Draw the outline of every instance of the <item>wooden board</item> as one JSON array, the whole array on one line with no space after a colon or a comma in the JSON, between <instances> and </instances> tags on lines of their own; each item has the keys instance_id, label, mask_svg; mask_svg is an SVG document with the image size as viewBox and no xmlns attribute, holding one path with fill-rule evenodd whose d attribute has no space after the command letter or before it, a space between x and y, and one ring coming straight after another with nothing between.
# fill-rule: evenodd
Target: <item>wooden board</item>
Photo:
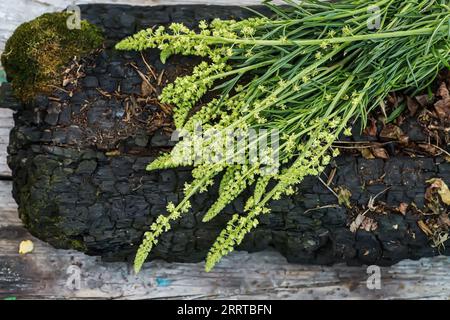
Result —
<instances>
[{"instance_id":1,"label":"wooden board","mask_svg":"<svg viewBox=\"0 0 450 320\"><path fill-rule=\"evenodd\" d=\"M129 263L104 263L97 257L91 257L72 250L57 250L33 237L25 230L17 216L16 204L11 196L11 181L0 181L0 299L9 297L33 299L55 298L92 299L450 299L450 257L438 257L416 261L404 261L392 267L381 268L380 289L370 290L367 286L368 275L366 267L350 267L342 264L330 267L290 264L278 253L269 251L256 253L237 252L227 257L210 273L203 272L203 263L189 264L156 261L146 264L139 275L134 274ZM35 248L32 253L23 256L18 253L19 243L24 240L33 240ZM79 274L80 287L75 287L70 278Z\"/></svg>"},{"instance_id":2,"label":"wooden board","mask_svg":"<svg viewBox=\"0 0 450 320\"><path fill-rule=\"evenodd\" d=\"M142 272L137 276L133 273L130 265L126 263L107 263L74 251L56 250L31 236L22 226L16 215L16 206L9 195L12 183L0 180L0 299L6 297L27 298L56 298L159 299L163 298L236 299L443 299L450 299L450 258L440 257L415 261L404 261L392 267L381 268L381 289L369 290L366 285L368 276L366 267L350 267L343 265L329 267L288 264L282 256L275 252L263 252L251 254L243 252L237 252L226 258L210 273L203 272L203 263L189 264L156 261L146 264ZM34 242L35 248L32 253L25 255L18 255L18 249L20 241L29 239ZM70 276L76 276L79 271L80 285L79 290L68 282Z\"/></svg>"},{"instance_id":3,"label":"wooden board","mask_svg":"<svg viewBox=\"0 0 450 320\"><path fill-rule=\"evenodd\" d=\"M12 119L13 112L12 110L4 109L0 109L0 177L11 177L11 172L7 164L7 147L9 139L9 133L14 124L13 117Z\"/></svg>"},{"instance_id":4,"label":"wooden board","mask_svg":"<svg viewBox=\"0 0 450 320\"><path fill-rule=\"evenodd\" d=\"M203 272L203 263L193 264L169 263L158 261L146 264L140 275L134 275L128 263L107 263L75 251L57 250L31 236L23 227L17 216L16 204L11 196L11 181L7 180L10 172L6 165L6 149L9 131L13 124L11 110L0 110L0 179L0 222L0 299L9 297L24 298L56 298L159 299L163 298L244 299L450 299L450 258L439 257L417 261L403 261L395 266L381 269L381 289L369 290L366 283L368 276L366 267L350 267L343 265L329 267L288 264L282 256L275 252L263 252L251 254L239 252L227 257L210 273ZM17 25L47 11L60 10L73 2L68 0L17 0L0 2L0 51L4 46L4 42ZM258 4L258 0L222 1L201 0L157 1L133 0L129 1L109 1L114 3L145 4L207 3L214 4ZM26 255L18 255L20 241L30 239L35 243L35 251ZM67 280L76 280L79 271L80 287L76 288L75 283Z\"/></svg>"}]
</instances>

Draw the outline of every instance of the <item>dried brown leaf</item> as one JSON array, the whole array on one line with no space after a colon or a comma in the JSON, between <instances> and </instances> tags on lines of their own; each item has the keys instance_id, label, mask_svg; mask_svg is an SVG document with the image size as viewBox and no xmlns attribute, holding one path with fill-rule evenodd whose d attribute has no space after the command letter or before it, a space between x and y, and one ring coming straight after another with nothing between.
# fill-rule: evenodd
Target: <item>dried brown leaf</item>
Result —
<instances>
[{"instance_id":1,"label":"dried brown leaf","mask_svg":"<svg viewBox=\"0 0 450 320\"><path fill-rule=\"evenodd\" d=\"M387 152L384 148L376 147L371 149L372 153L375 158L384 159L389 159L389 156Z\"/></svg>"},{"instance_id":2,"label":"dried brown leaf","mask_svg":"<svg viewBox=\"0 0 450 320\"><path fill-rule=\"evenodd\" d=\"M335 189L335 191L338 196L338 202L340 205L344 205L349 208L351 208L350 197L351 199L352 194L348 189L342 186L340 186Z\"/></svg>"},{"instance_id":3,"label":"dried brown leaf","mask_svg":"<svg viewBox=\"0 0 450 320\"><path fill-rule=\"evenodd\" d=\"M375 159L375 157L372 153L370 149L371 148L362 148L364 149L360 149L361 155L364 157L362 158L369 159Z\"/></svg>"},{"instance_id":4,"label":"dried brown leaf","mask_svg":"<svg viewBox=\"0 0 450 320\"><path fill-rule=\"evenodd\" d=\"M434 106L435 110L438 117L441 121L448 121L450 118L450 99L443 99L438 101L434 104Z\"/></svg>"},{"instance_id":5,"label":"dried brown leaf","mask_svg":"<svg viewBox=\"0 0 450 320\"><path fill-rule=\"evenodd\" d=\"M371 123L364 131L365 134L369 136L375 137L377 134L377 128L376 121L375 119L371 119Z\"/></svg>"},{"instance_id":6,"label":"dried brown leaf","mask_svg":"<svg viewBox=\"0 0 450 320\"><path fill-rule=\"evenodd\" d=\"M433 189L434 189L432 185L431 185L426 189L424 197L428 202L432 202L434 200L433 193Z\"/></svg>"},{"instance_id":7,"label":"dried brown leaf","mask_svg":"<svg viewBox=\"0 0 450 320\"><path fill-rule=\"evenodd\" d=\"M448 214L446 213L442 213L439 217L439 222L441 225L445 225L446 227L450 227L450 219Z\"/></svg>"},{"instance_id":8,"label":"dried brown leaf","mask_svg":"<svg viewBox=\"0 0 450 320\"><path fill-rule=\"evenodd\" d=\"M427 190L427 194L429 191L431 192L436 189L441 198L442 202L446 204L446 205L450 205L450 192L449 188L445 182L441 179L437 178L433 179L431 179L427 181L427 183L431 183L430 187Z\"/></svg>"},{"instance_id":9,"label":"dried brown leaf","mask_svg":"<svg viewBox=\"0 0 450 320\"><path fill-rule=\"evenodd\" d=\"M145 97L149 96L153 93L154 89L154 88L151 84L146 81L142 81L141 88L141 95Z\"/></svg>"},{"instance_id":10,"label":"dried brown leaf","mask_svg":"<svg viewBox=\"0 0 450 320\"><path fill-rule=\"evenodd\" d=\"M406 215L407 210L409 205L406 203L400 203L399 208L398 206L398 210L402 215Z\"/></svg>"},{"instance_id":11,"label":"dried brown leaf","mask_svg":"<svg viewBox=\"0 0 450 320\"><path fill-rule=\"evenodd\" d=\"M442 82L437 92L437 95L444 99L450 99L450 95L449 91L445 82Z\"/></svg>"},{"instance_id":12,"label":"dried brown leaf","mask_svg":"<svg viewBox=\"0 0 450 320\"><path fill-rule=\"evenodd\" d=\"M418 147L431 155L435 156L439 154L440 152L440 150L434 146L430 144L418 144Z\"/></svg>"},{"instance_id":13,"label":"dried brown leaf","mask_svg":"<svg viewBox=\"0 0 450 320\"><path fill-rule=\"evenodd\" d=\"M380 137L384 139L391 140L399 140L404 134L400 127L397 126L393 124L387 124L382 130L380 134Z\"/></svg>"},{"instance_id":14,"label":"dried brown leaf","mask_svg":"<svg viewBox=\"0 0 450 320\"><path fill-rule=\"evenodd\" d=\"M431 101L429 95L425 94L426 95L420 95L415 97L415 99L419 104L422 107L427 107L430 103Z\"/></svg>"},{"instance_id":15,"label":"dried brown leaf","mask_svg":"<svg viewBox=\"0 0 450 320\"><path fill-rule=\"evenodd\" d=\"M365 230L365 231L369 232L374 231L378 228L378 224L377 221L371 218L367 217L363 214L358 214L358 215L355 219L350 225L350 230L353 234L354 233L359 229Z\"/></svg>"},{"instance_id":16,"label":"dried brown leaf","mask_svg":"<svg viewBox=\"0 0 450 320\"><path fill-rule=\"evenodd\" d=\"M398 106L399 100L396 94L394 93L390 93L392 94L389 94L387 98L387 102L394 108L396 108Z\"/></svg>"},{"instance_id":17,"label":"dried brown leaf","mask_svg":"<svg viewBox=\"0 0 450 320\"><path fill-rule=\"evenodd\" d=\"M408 110L409 110L410 116L414 116L416 114L419 107L419 103L414 99L408 96L406 98L406 102Z\"/></svg>"},{"instance_id":18,"label":"dried brown leaf","mask_svg":"<svg viewBox=\"0 0 450 320\"><path fill-rule=\"evenodd\" d=\"M374 231L378 228L378 224L374 219L367 217L365 217L360 226L360 228L368 232Z\"/></svg>"},{"instance_id":19,"label":"dried brown leaf","mask_svg":"<svg viewBox=\"0 0 450 320\"><path fill-rule=\"evenodd\" d=\"M420 229L428 236L434 235L433 234L433 232L431 230L423 220L419 220L417 223Z\"/></svg>"}]
</instances>

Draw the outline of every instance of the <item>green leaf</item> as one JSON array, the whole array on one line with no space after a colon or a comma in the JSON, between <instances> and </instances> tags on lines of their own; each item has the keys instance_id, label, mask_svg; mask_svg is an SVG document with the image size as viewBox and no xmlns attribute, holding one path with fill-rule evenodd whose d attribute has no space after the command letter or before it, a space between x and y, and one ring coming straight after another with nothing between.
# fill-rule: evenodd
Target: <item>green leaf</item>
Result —
<instances>
[{"instance_id":1,"label":"green leaf","mask_svg":"<svg viewBox=\"0 0 450 320\"><path fill-rule=\"evenodd\" d=\"M167 59L172 55L172 53L170 49L165 49L161 51L160 55L160 59L163 64L165 64Z\"/></svg>"},{"instance_id":2,"label":"green leaf","mask_svg":"<svg viewBox=\"0 0 450 320\"><path fill-rule=\"evenodd\" d=\"M406 106L404 103L402 103L395 109L392 112L388 117L386 120L386 123L389 123L393 121L399 116L401 115L404 110L405 110Z\"/></svg>"}]
</instances>

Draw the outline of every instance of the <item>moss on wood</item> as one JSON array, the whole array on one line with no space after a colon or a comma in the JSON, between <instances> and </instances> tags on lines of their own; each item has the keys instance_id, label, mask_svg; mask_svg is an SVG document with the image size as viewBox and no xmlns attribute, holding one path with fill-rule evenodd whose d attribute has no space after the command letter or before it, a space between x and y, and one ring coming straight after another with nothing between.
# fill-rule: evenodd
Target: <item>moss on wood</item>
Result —
<instances>
[{"instance_id":1,"label":"moss on wood","mask_svg":"<svg viewBox=\"0 0 450 320\"><path fill-rule=\"evenodd\" d=\"M66 22L69 16L67 13L47 13L29 22L20 25L6 43L5 50L1 58L1 62L7 74L8 79L12 81L13 89L16 96L23 101L29 101L38 93L49 93L61 80L60 72L62 67L75 57L80 57L100 46L103 41L102 33L99 28L86 21L81 21L81 29L69 30Z\"/></svg>"}]
</instances>

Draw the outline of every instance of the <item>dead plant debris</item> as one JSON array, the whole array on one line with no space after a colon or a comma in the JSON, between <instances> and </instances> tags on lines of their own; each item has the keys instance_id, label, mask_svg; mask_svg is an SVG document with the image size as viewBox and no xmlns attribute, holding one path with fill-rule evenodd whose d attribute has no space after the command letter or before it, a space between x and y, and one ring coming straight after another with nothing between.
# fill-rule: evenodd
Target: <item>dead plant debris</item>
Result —
<instances>
[{"instance_id":1,"label":"dead plant debris","mask_svg":"<svg viewBox=\"0 0 450 320\"><path fill-rule=\"evenodd\" d=\"M335 191L338 197L338 203L347 207L347 208L351 208L351 204L350 199L352 195L351 193L346 187L342 186L337 186L339 187L335 188Z\"/></svg>"}]
</instances>

